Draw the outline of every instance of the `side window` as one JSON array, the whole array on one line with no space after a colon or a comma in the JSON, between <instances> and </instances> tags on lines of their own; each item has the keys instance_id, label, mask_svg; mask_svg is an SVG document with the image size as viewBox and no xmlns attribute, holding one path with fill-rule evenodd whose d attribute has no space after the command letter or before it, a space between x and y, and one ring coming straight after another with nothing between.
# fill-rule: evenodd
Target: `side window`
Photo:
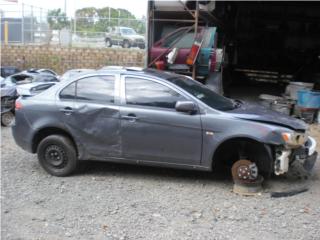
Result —
<instances>
[{"instance_id":1,"label":"side window","mask_svg":"<svg viewBox=\"0 0 320 240\"><path fill-rule=\"evenodd\" d=\"M175 47L180 48L191 48L194 41L194 33L190 32L186 34L176 43Z\"/></svg>"},{"instance_id":2,"label":"side window","mask_svg":"<svg viewBox=\"0 0 320 240\"><path fill-rule=\"evenodd\" d=\"M164 108L174 108L177 101L185 100L185 98L175 91L164 85L148 80L130 77L126 77L125 80L126 104L148 106Z\"/></svg>"},{"instance_id":3,"label":"side window","mask_svg":"<svg viewBox=\"0 0 320 240\"><path fill-rule=\"evenodd\" d=\"M162 47L167 48L172 47L174 42L180 37L183 32L182 29L181 31L177 31L177 32L170 35L165 38L163 43Z\"/></svg>"},{"instance_id":4,"label":"side window","mask_svg":"<svg viewBox=\"0 0 320 240\"><path fill-rule=\"evenodd\" d=\"M106 103L114 103L114 95L115 77L113 76L93 76L95 77L90 77L78 80L77 83L76 99L81 100L92 101Z\"/></svg>"},{"instance_id":5,"label":"side window","mask_svg":"<svg viewBox=\"0 0 320 240\"><path fill-rule=\"evenodd\" d=\"M74 99L75 97L75 88L76 84L75 82L71 84L64 88L60 93L60 99L68 100L70 99Z\"/></svg>"}]
</instances>

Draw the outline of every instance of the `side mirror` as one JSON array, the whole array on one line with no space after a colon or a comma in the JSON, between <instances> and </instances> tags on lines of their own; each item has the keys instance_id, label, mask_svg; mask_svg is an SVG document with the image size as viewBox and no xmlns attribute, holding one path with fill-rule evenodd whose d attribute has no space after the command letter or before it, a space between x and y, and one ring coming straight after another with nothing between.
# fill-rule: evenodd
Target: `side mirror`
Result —
<instances>
[{"instance_id":1,"label":"side mirror","mask_svg":"<svg viewBox=\"0 0 320 240\"><path fill-rule=\"evenodd\" d=\"M188 114L193 114L197 112L197 106L194 102L190 101L178 101L175 106L176 111L181 112L190 113Z\"/></svg>"}]
</instances>

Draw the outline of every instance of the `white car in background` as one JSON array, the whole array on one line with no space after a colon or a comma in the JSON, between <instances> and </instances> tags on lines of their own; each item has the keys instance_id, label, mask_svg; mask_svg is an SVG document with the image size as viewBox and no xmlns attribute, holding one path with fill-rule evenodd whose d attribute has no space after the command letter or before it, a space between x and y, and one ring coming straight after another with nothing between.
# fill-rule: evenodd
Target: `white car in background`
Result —
<instances>
[{"instance_id":1,"label":"white car in background","mask_svg":"<svg viewBox=\"0 0 320 240\"><path fill-rule=\"evenodd\" d=\"M72 69L67 71L61 76L60 80L63 81L68 79L81 73L88 72L96 71L93 69Z\"/></svg>"},{"instance_id":2,"label":"white car in background","mask_svg":"<svg viewBox=\"0 0 320 240\"><path fill-rule=\"evenodd\" d=\"M31 75L22 83L24 84L18 84L17 83L16 88L18 95L25 96L32 96L37 94L47 89L60 82L58 76L55 76L51 74L43 73L38 73L36 74Z\"/></svg>"}]
</instances>

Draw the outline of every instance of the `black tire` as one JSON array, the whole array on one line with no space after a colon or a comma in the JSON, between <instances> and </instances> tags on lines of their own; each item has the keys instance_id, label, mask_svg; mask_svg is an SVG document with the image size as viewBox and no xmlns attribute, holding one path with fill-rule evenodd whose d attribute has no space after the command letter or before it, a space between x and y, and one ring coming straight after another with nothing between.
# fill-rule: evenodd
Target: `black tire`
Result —
<instances>
[{"instance_id":1,"label":"black tire","mask_svg":"<svg viewBox=\"0 0 320 240\"><path fill-rule=\"evenodd\" d=\"M13 112L9 111L8 112L2 113L1 116L1 124L2 126L9 127L13 125L15 120L15 117Z\"/></svg>"},{"instance_id":2,"label":"black tire","mask_svg":"<svg viewBox=\"0 0 320 240\"><path fill-rule=\"evenodd\" d=\"M40 164L46 172L54 176L62 177L67 176L71 174L76 170L78 163L76 151L75 147L72 141L68 138L62 135L50 135L42 140L38 146L37 150L38 158Z\"/></svg>"},{"instance_id":3,"label":"black tire","mask_svg":"<svg viewBox=\"0 0 320 240\"><path fill-rule=\"evenodd\" d=\"M110 39L108 37L105 41L106 47L112 47L112 43Z\"/></svg>"},{"instance_id":4,"label":"black tire","mask_svg":"<svg viewBox=\"0 0 320 240\"><path fill-rule=\"evenodd\" d=\"M131 47L130 44L128 40L124 40L122 46L124 48L130 48Z\"/></svg>"}]
</instances>

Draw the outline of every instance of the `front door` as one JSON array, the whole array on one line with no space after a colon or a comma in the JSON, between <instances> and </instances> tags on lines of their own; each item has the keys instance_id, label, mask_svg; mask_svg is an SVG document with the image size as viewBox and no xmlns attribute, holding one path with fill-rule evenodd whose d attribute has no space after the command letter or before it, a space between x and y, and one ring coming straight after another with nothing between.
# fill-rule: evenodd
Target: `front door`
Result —
<instances>
[{"instance_id":1,"label":"front door","mask_svg":"<svg viewBox=\"0 0 320 240\"><path fill-rule=\"evenodd\" d=\"M124 158L135 160L151 161L174 164L199 165L201 158L202 136L200 115L196 114L192 115L175 111L175 103L178 101L188 100L182 94L173 89L169 86L155 80L126 76L121 79L121 92L122 104L120 109L122 152Z\"/></svg>"},{"instance_id":2,"label":"front door","mask_svg":"<svg viewBox=\"0 0 320 240\"><path fill-rule=\"evenodd\" d=\"M59 110L64 116L64 123L66 127L77 141L81 144L81 148L85 149L86 157L92 159L104 159L110 157L119 157L121 149L119 130L120 132L119 107L115 101L117 92L115 76L96 76L83 78L71 84L60 92Z\"/></svg>"}]
</instances>

